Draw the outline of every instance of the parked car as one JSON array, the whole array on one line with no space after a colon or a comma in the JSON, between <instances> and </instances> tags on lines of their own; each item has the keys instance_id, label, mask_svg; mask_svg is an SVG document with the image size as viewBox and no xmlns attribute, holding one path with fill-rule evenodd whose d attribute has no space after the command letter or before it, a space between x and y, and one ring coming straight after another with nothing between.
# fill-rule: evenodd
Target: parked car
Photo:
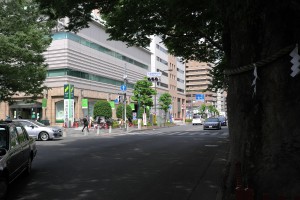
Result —
<instances>
[{"instance_id":1,"label":"parked car","mask_svg":"<svg viewBox=\"0 0 300 200\"><path fill-rule=\"evenodd\" d=\"M8 189L10 183L12 182L24 172L27 174L31 173L32 162L37 152L35 140L29 136L26 130L19 122L13 122L0 122L0 199L5 199Z\"/></svg>"},{"instance_id":2,"label":"parked car","mask_svg":"<svg viewBox=\"0 0 300 200\"><path fill-rule=\"evenodd\" d=\"M47 126L43 124L33 120L23 119L17 119L12 121L20 122L24 127L30 136L36 139L44 141L50 140L55 138L59 138L62 137L62 131L61 127Z\"/></svg>"},{"instance_id":3,"label":"parked car","mask_svg":"<svg viewBox=\"0 0 300 200\"><path fill-rule=\"evenodd\" d=\"M227 126L227 120L224 116L220 116L218 117L221 122L221 126Z\"/></svg>"},{"instance_id":4,"label":"parked car","mask_svg":"<svg viewBox=\"0 0 300 200\"><path fill-rule=\"evenodd\" d=\"M192 125L199 125L197 124L202 125L202 120L201 115L194 115L192 121Z\"/></svg>"},{"instance_id":5,"label":"parked car","mask_svg":"<svg viewBox=\"0 0 300 200\"><path fill-rule=\"evenodd\" d=\"M210 129L219 129L220 131L221 127L221 120L220 122L219 118L207 118L204 123L203 126L203 130Z\"/></svg>"}]
</instances>

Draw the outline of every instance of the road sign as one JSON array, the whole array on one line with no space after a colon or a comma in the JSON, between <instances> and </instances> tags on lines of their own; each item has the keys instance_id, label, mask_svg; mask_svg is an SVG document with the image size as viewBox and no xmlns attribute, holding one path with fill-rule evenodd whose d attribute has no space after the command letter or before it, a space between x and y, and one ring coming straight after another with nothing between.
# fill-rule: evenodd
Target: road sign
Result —
<instances>
[{"instance_id":1,"label":"road sign","mask_svg":"<svg viewBox=\"0 0 300 200\"><path fill-rule=\"evenodd\" d=\"M163 74L161 72L147 72L147 77L159 77Z\"/></svg>"},{"instance_id":2,"label":"road sign","mask_svg":"<svg viewBox=\"0 0 300 200\"><path fill-rule=\"evenodd\" d=\"M119 104L119 99L117 97L114 101L115 104Z\"/></svg>"},{"instance_id":3,"label":"road sign","mask_svg":"<svg viewBox=\"0 0 300 200\"><path fill-rule=\"evenodd\" d=\"M196 94L196 101L200 101L204 102L204 94Z\"/></svg>"},{"instance_id":4,"label":"road sign","mask_svg":"<svg viewBox=\"0 0 300 200\"><path fill-rule=\"evenodd\" d=\"M121 91L124 91L122 92L126 91L127 88L126 85L121 85L120 89L121 87Z\"/></svg>"}]
</instances>

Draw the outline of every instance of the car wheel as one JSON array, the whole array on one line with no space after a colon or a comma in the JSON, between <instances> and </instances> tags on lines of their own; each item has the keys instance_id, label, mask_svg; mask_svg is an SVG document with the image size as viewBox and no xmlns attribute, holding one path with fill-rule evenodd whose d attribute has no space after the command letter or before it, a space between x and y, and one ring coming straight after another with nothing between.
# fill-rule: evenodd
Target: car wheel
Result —
<instances>
[{"instance_id":1,"label":"car wheel","mask_svg":"<svg viewBox=\"0 0 300 200\"><path fill-rule=\"evenodd\" d=\"M44 132L41 132L39 136L39 137L42 141L46 141L50 138L49 137L48 133Z\"/></svg>"},{"instance_id":2,"label":"car wheel","mask_svg":"<svg viewBox=\"0 0 300 200\"><path fill-rule=\"evenodd\" d=\"M8 180L7 176L2 176L4 177L0 177L0 199L6 199L7 194L8 190Z\"/></svg>"}]
</instances>

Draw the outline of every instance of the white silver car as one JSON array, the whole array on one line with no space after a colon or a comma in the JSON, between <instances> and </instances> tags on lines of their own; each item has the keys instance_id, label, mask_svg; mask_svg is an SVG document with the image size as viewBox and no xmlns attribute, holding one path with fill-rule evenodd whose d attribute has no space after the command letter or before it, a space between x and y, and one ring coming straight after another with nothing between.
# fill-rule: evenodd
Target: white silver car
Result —
<instances>
[{"instance_id":1,"label":"white silver car","mask_svg":"<svg viewBox=\"0 0 300 200\"><path fill-rule=\"evenodd\" d=\"M28 135L36 139L44 141L49 140L53 140L51 139L62 137L62 129L59 127L46 126L43 124L33 120L23 119L17 119L12 121L17 121L21 123L24 127L28 133Z\"/></svg>"}]
</instances>

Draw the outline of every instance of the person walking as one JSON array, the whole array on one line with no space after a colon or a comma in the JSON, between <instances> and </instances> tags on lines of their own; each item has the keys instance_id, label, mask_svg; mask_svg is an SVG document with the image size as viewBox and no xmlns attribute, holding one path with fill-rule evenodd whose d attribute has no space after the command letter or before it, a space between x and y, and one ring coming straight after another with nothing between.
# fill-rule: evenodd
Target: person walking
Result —
<instances>
[{"instance_id":1,"label":"person walking","mask_svg":"<svg viewBox=\"0 0 300 200\"><path fill-rule=\"evenodd\" d=\"M83 132L85 128L87 128L87 132L89 132L88 125L89 125L88 121L88 117L87 116L83 118L83 121L84 125L82 131Z\"/></svg>"}]
</instances>

